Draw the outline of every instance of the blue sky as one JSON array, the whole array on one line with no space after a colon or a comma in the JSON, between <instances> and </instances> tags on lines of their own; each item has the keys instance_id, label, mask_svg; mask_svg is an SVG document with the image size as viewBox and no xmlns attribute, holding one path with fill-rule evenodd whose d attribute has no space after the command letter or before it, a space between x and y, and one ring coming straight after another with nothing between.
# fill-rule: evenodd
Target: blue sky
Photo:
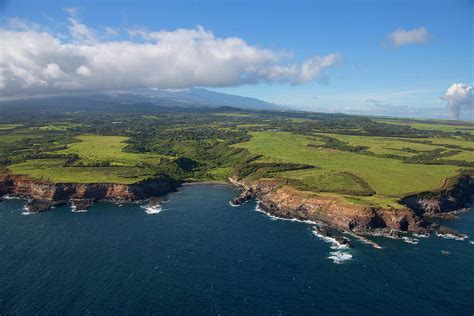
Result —
<instances>
[{"instance_id":1,"label":"blue sky","mask_svg":"<svg viewBox=\"0 0 474 316\"><path fill-rule=\"evenodd\" d=\"M47 27L50 32L64 32L69 15L63 8L77 8L73 18L93 30L104 30L108 28L116 30L145 29L151 31L186 29L195 29L198 24L218 38L239 37L250 46L290 55L284 58L283 63L301 63L315 55L326 56L332 53L340 53L340 59L310 80L288 79L269 80L267 75L263 80L248 83L244 81L223 83L221 87L215 87L214 81L206 86L217 91L254 97L307 110L336 111L365 114L401 115L427 117L447 117L446 101L439 99L453 83L463 83L472 85L473 63L473 1L456 0L448 1L228 1L54 1L0 1L0 12L4 26L10 18L18 18ZM396 47L390 44L386 36L400 29L407 31L420 29L425 28L427 35L424 41L412 42ZM462 119L473 119L472 110L466 108L462 112ZM113 40L126 40L127 34L118 31ZM100 37L102 41L112 40Z\"/></svg>"}]
</instances>

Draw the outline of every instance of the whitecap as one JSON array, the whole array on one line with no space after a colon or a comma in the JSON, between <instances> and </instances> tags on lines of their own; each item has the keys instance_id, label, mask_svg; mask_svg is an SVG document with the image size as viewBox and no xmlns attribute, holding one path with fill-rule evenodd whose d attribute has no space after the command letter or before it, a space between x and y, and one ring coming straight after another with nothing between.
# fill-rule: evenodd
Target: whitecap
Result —
<instances>
[{"instance_id":1,"label":"whitecap","mask_svg":"<svg viewBox=\"0 0 474 316\"><path fill-rule=\"evenodd\" d=\"M314 225L318 225L318 223L310 220L302 220L294 218L288 218L278 217L271 214L265 211L259 207L259 203L258 202L255 208L255 211L262 213L266 215L272 220L282 220L286 221L297 222Z\"/></svg>"},{"instance_id":2,"label":"whitecap","mask_svg":"<svg viewBox=\"0 0 474 316\"><path fill-rule=\"evenodd\" d=\"M235 204L231 202L233 201L229 201L229 205L233 207L239 207L240 205L239 204Z\"/></svg>"},{"instance_id":3,"label":"whitecap","mask_svg":"<svg viewBox=\"0 0 474 316\"><path fill-rule=\"evenodd\" d=\"M356 238L363 243L366 244L370 245L377 249L383 249L380 245L375 242L364 237L353 233L348 231L345 231L346 234L348 234L353 237Z\"/></svg>"},{"instance_id":4,"label":"whitecap","mask_svg":"<svg viewBox=\"0 0 474 316\"><path fill-rule=\"evenodd\" d=\"M462 241L468 238L468 236L467 235L463 235L457 236L452 234L446 233L448 234L442 234L436 233L437 236L442 238L455 240L460 241Z\"/></svg>"},{"instance_id":5,"label":"whitecap","mask_svg":"<svg viewBox=\"0 0 474 316\"><path fill-rule=\"evenodd\" d=\"M470 241L468 242L474 245L474 241Z\"/></svg>"},{"instance_id":6,"label":"whitecap","mask_svg":"<svg viewBox=\"0 0 474 316\"><path fill-rule=\"evenodd\" d=\"M19 200L24 198L14 196L6 195L5 194L2 198L2 199L9 200Z\"/></svg>"},{"instance_id":7,"label":"whitecap","mask_svg":"<svg viewBox=\"0 0 474 316\"><path fill-rule=\"evenodd\" d=\"M431 236L428 234L423 234L413 233L412 236L419 238L428 238Z\"/></svg>"},{"instance_id":8,"label":"whitecap","mask_svg":"<svg viewBox=\"0 0 474 316\"><path fill-rule=\"evenodd\" d=\"M77 207L73 205L72 207L71 205L71 212L76 213L83 213L87 212L87 209L77 209Z\"/></svg>"},{"instance_id":9,"label":"whitecap","mask_svg":"<svg viewBox=\"0 0 474 316\"><path fill-rule=\"evenodd\" d=\"M345 252L335 251L337 252L330 252L330 256L327 258L333 260L333 262L337 264L341 264L345 262L346 261L350 260L354 257L350 254Z\"/></svg>"},{"instance_id":10,"label":"whitecap","mask_svg":"<svg viewBox=\"0 0 474 316\"><path fill-rule=\"evenodd\" d=\"M334 237L326 236L323 235L318 232L316 227L314 227L312 232L313 234L314 235L320 239L326 242L331 243L331 249L335 250L350 249L350 246L347 244L343 244L338 242Z\"/></svg>"},{"instance_id":11,"label":"whitecap","mask_svg":"<svg viewBox=\"0 0 474 316\"><path fill-rule=\"evenodd\" d=\"M149 215L157 214L161 212L162 211L162 207L160 205L156 205L152 206L147 205L145 206L141 206L144 210L145 208L145 213Z\"/></svg>"},{"instance_id":12,"label":"whitecap","mask_svg":"<svg viewBox=\"0 0 474 316\"><path fill-rule=\"evenodd\" d=\"M404 242L411 244L415 244L415 245L419 243L419 240L415 238L412 238L405 236L401 238L405 241Z\"/></svg>"}]
</instances>

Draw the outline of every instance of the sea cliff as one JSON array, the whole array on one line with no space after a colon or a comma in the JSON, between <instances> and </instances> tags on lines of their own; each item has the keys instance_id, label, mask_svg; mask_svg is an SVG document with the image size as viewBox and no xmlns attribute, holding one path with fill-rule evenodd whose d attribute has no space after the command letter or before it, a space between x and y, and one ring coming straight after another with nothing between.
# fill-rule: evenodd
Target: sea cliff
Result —
<instances>
[{"instance_id":1,"label":"sea cliff","mask_svg":"<svg viewBox=\"0 0 474 316\"><path fill-rule=\"evenodd\" d=\"M239 205L251 199L258 199L258 208L271 215L283 218L293 218L318 222L343 231L347 231L359 234L375 234L395 238L400 238L399 232L410 232L420 234L426 234L430 232L435 232L439 234L448 234L458 238L463 238L463 235L437 224L430 220L428 215L438 212L446 212L460 209L468 206L472 201L472 196L474 189L472 174L463 174L448 180L442 189L431 192L426 192L406 197L400 201L405 207L395 208L387 208L353 204L338 196L329 196L296 190L280 179L267 179L251 180L232 178L228 180L235 185L242 187L243 192L230 202L235 205Z\"/></svg>"},{"instance_id":2,"label":"sea cliff","mask_svg":"<svg viewBox=\"0 0 474 316\"><path fill-rule=\"evenodd\" d=\"M130 184L104 183L55 183L45 180L32 179L24 176L7 174L0 176L0 196L8 195L23 198L27 198L29 201L27 207L29 212L39 212L49 210L53 205L70 203L74 206L81 208L86 208L96 201L110 201L118 203L160 196L175 190L179 183L171 178L167 177L153 178Z\"/></svg>"}]
</instances>

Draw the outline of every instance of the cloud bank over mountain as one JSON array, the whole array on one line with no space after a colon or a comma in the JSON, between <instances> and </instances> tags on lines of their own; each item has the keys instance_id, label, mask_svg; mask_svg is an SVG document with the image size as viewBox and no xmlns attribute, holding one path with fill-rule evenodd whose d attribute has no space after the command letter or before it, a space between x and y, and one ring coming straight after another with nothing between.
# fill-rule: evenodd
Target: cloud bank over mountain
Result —
<instances>
[{"instance_id":1,"label":"cloud bank over mountain","mask_svg":"<svg viewBox=\"0 0 474 316\"><path fill-rule=\"evenodd\" d=\"M0 30L2 41L0 53L0 94L4 97L70 92L124 89L146 87L173 88L206 87L226 87L247 84L257 84L261 82L291 84L295 85L326 78L325 70L338 65L342 60L342 54L332 53L323 56L315 55L299 63L293 61L290 53L272 50L248 44L245 40L237 37L219 38L211 31L200 26L190 29L179 29L172 31L152 31L141 29L129 29L121 39L107 40L109 34L117 34L117 30L109 28L102 33L80 22L75 15L68 17L68 34L61 34L42 26L15 19Z\"/></svg>"}]
</instances>

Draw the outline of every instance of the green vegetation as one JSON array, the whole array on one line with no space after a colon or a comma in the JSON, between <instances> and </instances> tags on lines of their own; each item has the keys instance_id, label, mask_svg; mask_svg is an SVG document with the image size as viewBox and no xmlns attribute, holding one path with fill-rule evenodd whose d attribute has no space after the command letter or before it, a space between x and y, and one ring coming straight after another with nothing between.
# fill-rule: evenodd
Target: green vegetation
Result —
<instances>
[{"instance_id":1,"label":"green vegetation","mask_svg":"<svg viewBox=\"0 0 474 316\"><path fill-rule=\"evenodd\" d=\"M252 153L264 156L265 161L300 163L310 164L335 173L348 172L364 179L377 194L388 195L399 195L438 188L442 183L442 179L455 175L459 168L454 166L432 166L413 164L407 164L395 159L381 158L325 148L318 148L307 145L312 143L313 138L284 132L252 132L252 140L235 146L248 149Z\"/></svg>"},{"instance_id":2,"label":"green vegetation","mask_svg":"<svg viewBox=\"0 0 474 316\"><path fill-rule=\"evenodd\" d=\"M0 167L6 172L57 182L101 182L132 183L151 177L166 175L180 181L223 181L234 175L247 179L276 178L298 190L333 196L342 196L350 203L389 206L399 206L397 202L405 194L438 189L449 178L459 173L461 169L474 170L474 136L470 131L472 124L455 125L448 122L435 122L355 117L347 115L272 111L241 111L233 109L142 110L138 108L135 113L125 112L52 112L39 116L33 111L11 112L0 115Z\"/></svg>"},{"instance_id":3,"label":"green vegetation","mask_svg":"<svg viewBox=\"0 0 474 316\"><path fill-rule=\"evenodd\" d=\"M466 133L474 135L474 124L466 122L465 123L447 124L443 124L442 122L432 121L428 123L420 122L413 120L399 120L388 119L384 120L376 120L383 123L401 125L409 126L413 128L421 130L434 131L440 131L450 133L454 133L458 132L462 133Z\"/></svg>"},{"instance_id":4,"label":"green vegetation","mask_svg":"<svg viewBox=\"0 0 474 316\"><path fill-rule=\"evenodd\" d=\"M0 122L0 130L10 130L21 126L21 124L1 124Z\"/></svg>"}]
</instances>

